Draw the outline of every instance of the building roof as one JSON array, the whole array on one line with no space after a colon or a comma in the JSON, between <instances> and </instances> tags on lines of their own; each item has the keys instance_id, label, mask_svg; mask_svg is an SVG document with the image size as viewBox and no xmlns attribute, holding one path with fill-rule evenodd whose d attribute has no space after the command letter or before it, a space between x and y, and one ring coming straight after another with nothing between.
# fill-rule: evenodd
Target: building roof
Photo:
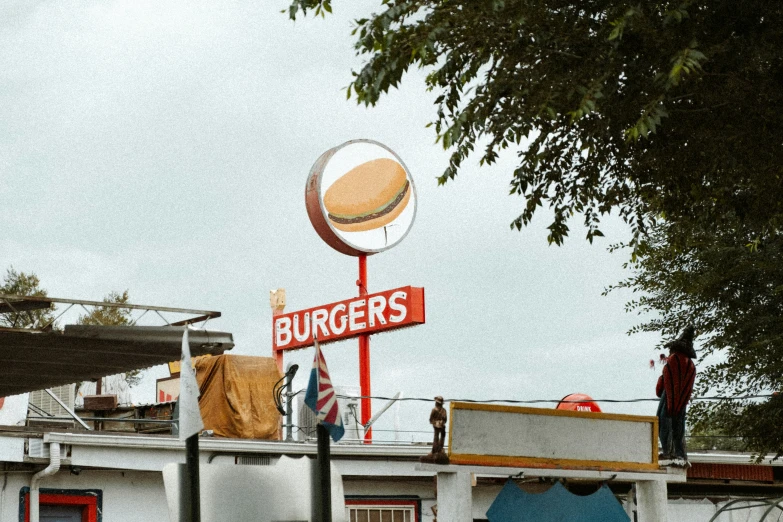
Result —
<instances>
[{"instance_id":1,"label":"building roof","mask_svg":"<svg viewBox=\"0 0 783 522\"><path fill-rule=\"evenodd\" d=\"M180 359L184 327L163 326L108 326L68 325L61 331L51 331L47 332L0 329L0 397L13 395L145 368ZM189 334L191 356L220 354L234 346L231 333L190 329Z\"/></svg>"},{"instance_id":2,"label":"building roof","mask_svg":"<svg viewBox=\"0 0 783 522\"><path fill-rule=\"evenodd\" d=\"M44 444L57 443L66 445L69 449L68 465L87 467L155 471L161 471L169 462L182 462L184 458L184 442L173 436L79 431L52 431L42 428L0 427L0 451L0 455L17 455L9 462L28 463L44 463L49 456L26 451L24 441L36 438ZM419 464L419 458L429 451L429 444L400 445L384 443L364 444L339 443L331 445L332 458L344 476L390 477L425 477L457 466ZM311 443L202 437L199 443L203 463L228 460L234 462L236 456L260 456L274 458L284 455L291 457L315 456L318 445ZM474 466L460 467L483 478L514 475L521 471L528 477L564 477L576 480L596 479L623 482L639 480L663 480L667 482L685 482L686 471L678 468L668 468L653 472L628 472L589 470L533 469ZM754 470L758 473L766 473L764 477L727 475L728 479L768 481L772 467L783 466L783 462L766 459L761 464L749 464L751 454L692 452L690 457L694 467L687 471L688 480L702 478L701 474L690 471L720 461L728 469Z\"/></svg>"}]
</instances>

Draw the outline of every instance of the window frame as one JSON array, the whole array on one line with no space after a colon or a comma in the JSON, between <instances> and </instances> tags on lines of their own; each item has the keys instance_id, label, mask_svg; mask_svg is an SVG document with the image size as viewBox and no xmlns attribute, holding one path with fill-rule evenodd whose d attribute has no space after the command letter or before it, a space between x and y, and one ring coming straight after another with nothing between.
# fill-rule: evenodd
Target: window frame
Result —
<instances>
[{"instance_id":1,"label":"window frame","mask_svg":"<svg viewBox=\"0 0 783 522\"><path fill-rule=\"evenodd\" d=\"M76 490L46 489L42 488L39 492L39 505L79 506L83 507L82 514L82 522L102 522L102 490ZM19 522L29 522L30 516L30 494L29 487L23 487L20 493L20 505Z\"/></svg>"},{"instance_id":2,"label":"window frame","mask_svg":"<svg viewBox=\"0 0 783 522\"><path fill-rule=\"evenodd\" d=\"M413 518L411 522L420 522L420 517L421 501L417 498L401 498L397 497L393 498L377 497L346 497L345 500L346 511L352 508L358 508L367 507L371 509L381 509L388 508L392 509L396 507L411 508L413 512Z\"/></svg>"}]
</instances>

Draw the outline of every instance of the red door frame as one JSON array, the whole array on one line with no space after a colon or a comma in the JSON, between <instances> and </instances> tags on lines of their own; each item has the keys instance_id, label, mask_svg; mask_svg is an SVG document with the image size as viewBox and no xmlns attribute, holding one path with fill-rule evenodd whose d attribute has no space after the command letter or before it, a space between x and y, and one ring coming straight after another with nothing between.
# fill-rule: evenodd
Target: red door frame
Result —
<instances>
[{"instance_id":1,"label":"red door frame","mask_svg":"<svg viewBox=\"0 0 783 522\"><path fill-rule=\"evenodd\" d=\"M98 504L98 500L97 496L91 495L52 494L45 493L39 493L39 505L68 505L83 506L82 515L82 522L97 522ZM30 497L29 492L25 494L25 522L29 522L30 518Z\"/></svg>"}]
</instances>

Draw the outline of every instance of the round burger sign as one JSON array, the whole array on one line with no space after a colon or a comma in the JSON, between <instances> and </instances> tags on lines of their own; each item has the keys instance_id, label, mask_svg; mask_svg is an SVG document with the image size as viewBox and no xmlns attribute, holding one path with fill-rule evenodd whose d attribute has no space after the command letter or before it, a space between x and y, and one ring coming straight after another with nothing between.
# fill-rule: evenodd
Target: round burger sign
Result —
<instances>
[{"instance_id":1,"label":"round burger sign","mask_svg":"<svg viewBox=\"0 0 783 522\"><path fill-rule=\"evenodd\" d=\"M412 177L402 161L392 150L380 143L370 140L353 140L331 149L320 156L310 171L305 192L307 210L310 220L320 237L328 244L340 252L350 255L372 254L386 250L394 246L404 238L412 225L416 211L416 192Z\"/></svg>"}]
</instances>

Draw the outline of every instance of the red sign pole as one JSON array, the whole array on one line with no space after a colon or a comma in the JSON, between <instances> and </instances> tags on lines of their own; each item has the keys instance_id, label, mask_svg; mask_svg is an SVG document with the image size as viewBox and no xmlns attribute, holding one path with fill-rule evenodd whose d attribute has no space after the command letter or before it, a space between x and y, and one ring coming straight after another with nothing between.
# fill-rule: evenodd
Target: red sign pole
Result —
<instances>
[{"instance_id":1,"label":"red sign pole","mask_svg":"<svg viewBox=\"0 0 783 522\"><path fill-rule=\"evenodd\" d=\"M361 422L364 426L368 423L372 416L371 408L370 359L370 349L369 334L361 334L358 339L359 345L359 371L361 395L362 395ZM367 263L366 254L362 254L358 256L359 260L359 279L357 283L359 287L359 296L363 296L367 295ZM365 442L368 443L372 441L372 431L370 428L365 435Z\"/></svg>"}]
</instances>

